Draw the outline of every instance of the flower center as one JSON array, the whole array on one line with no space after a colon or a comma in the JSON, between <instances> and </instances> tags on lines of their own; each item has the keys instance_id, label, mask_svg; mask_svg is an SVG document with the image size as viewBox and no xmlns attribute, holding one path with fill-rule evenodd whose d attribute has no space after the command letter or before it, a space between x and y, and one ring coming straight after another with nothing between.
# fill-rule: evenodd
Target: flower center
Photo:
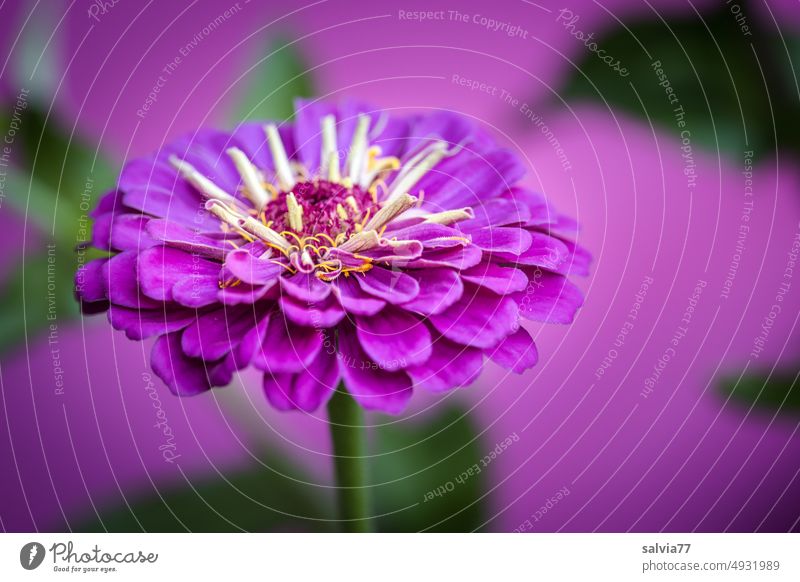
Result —
<instances>
[{"instance_id":1,"label":"flower center","mask_svg":"<svg viewBox=\"0 0 800 582\"><path fill-rule=\"evenodd\" d=\"M292 231L301 237L324 235L337 242L345 240L352 234L361 231L366 221L380 208L371 194L357 185L349 187L343 184L320 179L299 182L293 187L291 192L279 192L274 200L270 201L263 210L263 215L267 225L278 232Z\"/></svg>"},{"instance_id":2,"label":"flower center","mask_svg":"<svg viewBox=\"0 0 800 582\"><path fill-rule=\"evenodd\" d=\"M268 177L263 169L256 167L243 151L234 147L227 150L241 177L240 189L246 201L231 195L184 160L171 156L169 160L173 167L206 198L206 208L220 220L220 228L226 232L234 232L247 242L257 241L280 254L268 253L261 258L278 262L291 271L314 272L321 280L330 281L342 274L368 271L376 260L392 261L391 251L380 259L363 254L379 247L394 249L408 248L413 241L387 240L383 235L390 222L418 204L419 199L408 194L409 190L442 159L459 151L460 145L450 148L443 141L431 140L403 162L392 156L380 157L381 147L369 145L369 115L359 115L344 165L340 167L335 118L330 114L321 120L321 164L314 176L305 167L288 158L276 126L271 123L264 128L274 167L273 175ZM446 225L474 217L471 207L435 213L421 212L423 221ZM391 185L385 183L391 173Z\"/></svg>"}]
</instances>

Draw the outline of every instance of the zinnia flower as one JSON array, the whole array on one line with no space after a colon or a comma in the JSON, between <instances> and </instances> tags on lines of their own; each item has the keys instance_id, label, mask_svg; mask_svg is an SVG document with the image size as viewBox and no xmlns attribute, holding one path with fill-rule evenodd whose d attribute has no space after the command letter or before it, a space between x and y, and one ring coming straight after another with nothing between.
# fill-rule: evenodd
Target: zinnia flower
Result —
<instances>
[{"instance_id":1,"label":"zinnia flower","mask_svg":"<svg viewBox=\"0 0 800 582\"><path fill-rule=\"evenodd\" d=\"M77 273L76 290L85 313L107 310L111 325L136 341L155 336L150 366L176 395L190 395L228 384L236 371L252 365L262 372L265 395L275 408L313 411L328 400L340 382L362 407L396 414L405 407L415 387L439 392L473 383L487 358L518 374L535 365L538 356L534 341L519 319L570 324L583 297L566 275L586 274L590 256L563 235L574 230L574 222L555 213L542 196L518 184L526 172L522 161L466 118L446 111L399 117L355 103L298 102L293 123L244 123L231 133L205 129L170 144L151 157L133 160L123 168L117 189L105 195L94 212L93 246L108 251L110 256L87 263Z\"/></svg>"}]
</instances>

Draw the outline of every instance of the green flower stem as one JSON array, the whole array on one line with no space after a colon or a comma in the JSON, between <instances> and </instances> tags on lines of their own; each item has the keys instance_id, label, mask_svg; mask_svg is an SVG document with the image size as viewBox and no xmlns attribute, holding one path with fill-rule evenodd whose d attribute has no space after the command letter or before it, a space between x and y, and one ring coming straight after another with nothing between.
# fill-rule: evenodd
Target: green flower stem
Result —
<instances>
[{"instance_id":1,"label":"green flower stem","mask_svg":"<svg viewBox=\"0 0 800 582\"><path fill-rule=\"evenodd\" d=\"M366 431L364 425L364 417L362 409L346 391L342 382L339 386L328 404L329 424L332 438L339 511L339 516L342 532L372 532L370 517L369 488L367 480L367 460Z\"/></svg>"}]
</instances>

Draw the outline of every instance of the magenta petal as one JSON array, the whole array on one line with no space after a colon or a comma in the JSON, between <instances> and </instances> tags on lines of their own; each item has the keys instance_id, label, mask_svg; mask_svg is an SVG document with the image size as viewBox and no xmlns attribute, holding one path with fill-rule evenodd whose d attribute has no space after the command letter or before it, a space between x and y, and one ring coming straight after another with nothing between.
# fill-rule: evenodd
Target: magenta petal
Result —
<instances>
[{"instance_id":1,"label":"magenta petal","mask_svg":"<svg viewBox=\"0 0 800 582\"><path fill-rule=\"evenodd\" d=\"M333 393L339 380L339 371L336 363L335 352L323 349L307 368L295 374L279 374L265 373L263 386L268 400L277 409L286 411L299 409L308 412L313 412L328 401Z\"/></svg>"},{"instance_id":2,"label":"magenta petal","mask_svg":"<svg viewBox=\"0 0 800 582\"><path fill-rule=\"evenodd\" d=\"M339 330L339 369L347 390L362 407L369 410L377 410L392 414L398 414L405 408L412 394L412 385L409 376L404 372L395 372L379 369L377 365L373 366L369 357L360 346L354 330L345 328Z\"/></svg>"},{"instance_id":3,"label":"magenta petal","mask_svg":"<svg viewBox=\"0 0 800 582\"><path fill-rule=\"evenodd\" d=\"M261 349L257 350L253 358L253 364L260 369L275 373L295 373L304 370L319 353L323 345L324 334L319 330L312 327L299 326L284 318L278 317L271 317L261 343Z\"/></svg>"},{"instance_id":4,"label":"magenta petal","mask_svg":"<svg viewBox=\"0 0 800 582\"><path fill-rule=\"evenodd\" d=\"M146 230L146 226L150 219L142 215L126 214L120 214L115 216L110 226L109 233L109 246L114 249L121 250L141 250L157 244L157 241L150 237Z\"/></svg>"},{"instance_id":5,"label":"magenta petal","mask_svg":"<svg viewBox=\"0 0 800 582\"><path fill-rule=\"evenodd\" d=\"M321 280L313 273L305 273L299 272L293 275L280 278L281 289L299 300L314 303L324 300L331 292L331 285Z\"/></svg>"},{"instance_id":6,"label":"magenta petal","mask_svg":"<svg viewBox=\"0 0 800 582\"><path fill-rule=\"evenodd\" d=\"M444 338L438 338L433 345L433 351L429 360L423 364L409 367L407 371L415 385L436 392L444 391L461 386L466 386L474 382L480 374L483 364L483 354L481 350L453 343Z\"/></svg>"},{"instance_id":7,"label":"magenta petal","mask_svg":"<svg viewBox=\"0 0 800 582\"><path fill-rule=\"evenodd\" d=\"M251 304L263 298L276 282L275 280L271 285L264 285L254 286L244 283L227 286L217 290L217 299L221 302L228 305L234 305Z\"/></svg>"},{"instance_id":8,"label":"magenta petal","mask_svg":"<svg viewBox=\"0 0 800 582\"><path fill-rule=\"evenodd\" d=\"M501 252L493 253L493 258L524 265L538 266L553 270L559 268L567 259L569 255L569 250L565 243L561 240L543 233L534 231L529 233L532 239L529 247L523 252L518 253L512 252Z\"/></svg>"},{"instance_id":9,"label":"magenta petal","mask_svg":"<svg viewBox=\"0 0 800 582\"><path fill-rule=\"evenodd\" d=\"M218 303L219 279L217 275L200 277L202 276L190 275L176 283L172 288L172 294L174 301L184 306L192 308L199 308Z\"/></svg>"},{"instance_id":10,"label":"magenta petal","mask_svg":"<svg viewBox=\"0 0 800 582\"><path fill-rule=\"evenodd\" d=\"M516 331L518 325L518 309L516 303L507 296L499 296L480 287L467 284L461 299L442 313L430 317L430 321L442 335L458 343L480 348L488 348L498 344L506 336Z\"/></svg>"},{"instance_id":11,"label":"magenta petal","mask_svg":"<svg viewBox=\"0 0 800 582\"><path fill-rule=\"evenodd\" d=\"M498 226L516 224L526 224L530 218L530 212L527 205L513 199L496 198L484 201L472 207L475 215L473 219L459 223L460 227L468 233L480 228L492 226Z\"/></svg>"},{"instance_id":12,"label":"magenta petal","mask_svg":"<svg viewBox=\"0 0 800 582\"><path fill-rule=\"evenodd\" d=\"M568 240L560 239L566 246L568 250L568 256L560 266L555 270L561 274L568 275L587 276L589 273L589 267L592 261L592 256L587 250L573 242Z\"/></svg>"},{"instance_id":13,"label":"magenta petal","mask_svg":"<svg viewBox=\"0 0 800 582\"><path fill-rule=\"evenodd\" d=\"M285 373L272 373L268 372L263 375L263 387L265 395L270 404L279 411L290 411L298 408L294 403L292 398L293 386L293 381L304 372L295 374Z\"/></svg>"},{"instance_id":14,"label":"magenta petal","mask_svg":"<svg viewBox=\"0 0 800 582\"><path fill-rule=\"evenodd\" d=\"M453 248L436 249L425 252L422 257L409 262L407 266L410 268L419 268L446 267L461 270L477 265L481 261L483 254L480 248L474 245L470 244Z\"/></svg>"},{"instance_id":15,"label":"magenta petal","mask_svg":"<svg viewBox=\"0 0 800 582\"><path fill-rule=\"evenodd\" d=\"M220 309L198 316L186 329L182 335L181 344L186 355L211 361L219 359L231 352L241 341L244 334L256 324L259 314L251 307Z\"/></svg>"},{"instance_id":16,"label":"magenta petal","mask_svg":"<svg viewBox=\"0 0 800 582\"><path fill-rule=\"evenodd\" d=\"M233 276L245 283L252 285L258 285L273 284L285 270L282 266L271 261L267 258L260 258L243 249L239 249L229 253L226 257L225 262L225 266Z\"/></svg>"},{"instance_id":17,"label":"magenta petal","mask_svg":"<svg viewBox=\"0 0 800 582\"><path fill-rule=\"evenodd\" d=\"M177 248L190 253L221 262L225 259L226 254L231 248L227 240L239 241L239 237L230 237L222 233L202 233L194 229L188 228L172 221L160 219L151 219L146 226L146 230L153 239L160 241L171 247Z\"/></svg>"},{"instance_id":18,"label":"magenta petal","mask_svg":"<svg viewBox=\"0 0 800 582\"><path fill-rule=\"evenodd\" d=\"M520 374L536 365L538 361L538 352L535 344L528 331L521 327L518 331L508 336L500 342L497 346L486 351L487 355L496 363L502 367L515 373Z\"/></svg>"},{"instance_id":19,"label":"magenta petal","mask_svg":"<svg viewBox=\"0 0 800 582\"><path fill-rule=\"evenodd\" d=\"M102 265L101 275L106 291L106 296L111 303L126 307L148 309L159 308L161 303L145 296L140 290L137 280L137 254L133 251L125 251L112 257Z\"/></svg>"},{"instance_id":20,"label":"magenta petal","mask_svg":"<svg viewBox=\"0 0 800 582\"><path fill-rule=\"evenodd\" d=\"M129 339L140 340L156 335L160 335L181 330L190 324L195 319L196 315L193 311L180 309L165 305L158 309L131 309L113 304L109 307L108 318L113 328L124 332Z\"/></svg>"},{"instance_id":21,"label":"magenta petal","mask_svg":"<svg viewBox=\"0 0 800 582\"><path fill-rule=\"evenodd\" d=\"M524 290L528 281L524 273L519 269L507 267L502 267L496 264L488 262L486 262L461 272L461 276L464 280L486 288L498 294L502 295Z\"/></svg>"},{"instance_id":22,"label":"magenta petal","mask_svg":"<svg viewBox=\"0 0 800 582\"><path fill-rule=\"evenodd\" d=\"M105 265L109 260L106 258L99 258L79 266L76 272L75 281L75 289L76 295L80 301L89 302L94 302L106 300L106 287L103 276Z\"/></svg>"},{"instance_id":23,"label":"magenta petal","mask_svg":"<svg viewBox=\"0 0 800 582\"><path fill-rule=\"evenodd\" d=\"M205 365L203 360L186 357L181 348L180 334L175 333L160 336L154 343L151 354L151 366L154 372L160 377L173 393L179 396L189 396L198 394L210 389L210 384Z\"/></svg>"},{"instance_id":24,"label":"magenta petal","mask_svg":"<svg viewBox=\"0 0 800 582\"><path fill-rule=\"evenodd\" d=\"M466 117L446 110L435 110L428 114L414 119L409 136L409 147L418 146L420 141L424 143L429 143L431 137L439 137L451 146L468 140L471 145L479 146L486 145L493 145L489 137L481 133L477 125Z\"/></svg>"},{"instance_id":25,"label":"magenta petal","mask_svg":"<svg viewBox=\"0 0 800 582\"><path fill-rule=\"evenodd\" d=\"M495 198L525 176L525 167L517 156L509 150L496 149L483 156L472 155L467 152L441 164L439 175L432 173L418 183L418 187L426 192L424 202L425 208L452 208L464 206L474 206L478 200ZM462 162L458 157L464 157Z\"/></svg>"},{"instance_id":26,"label":"magenta petal","mask_svg":"<svg viewBox=\"0 0 800 582\"><path fill-rule=\"evenodd\" d=\"M123 169L119 179L119 188L124 191L123 202L127 206L153 216L163 218L189 226L210 230L218 228L218 219L205 210L203 198L189 183L179 177L176 170L169 165L165 160L152 157L132 160Z\"/></svg>"},{"instance_id":27,"label":"magenta petal","mask_svg":"<svg viewBox=\"0 0 800 582\"><path fill-rule=\"evenodd\" d=\"M356 317L357 335L362 347L376 365L382 369L393 370L424 362L431 356L431 334L423 321L410 313L394 307L383 309L379 315L371 317L360 316Z\"/></svg>"},{"instance_id":28,"label":"magenta petal","mask_svg":"<svg viewBox=\"0 0 800 582\"><path fill-rule=\"evenodd\" d=\"M124 210L123 201L122 203L123 194L121 190L116 189L107 192L100 196L96 206L89 214L90 217L96 219L105 214L112 214L116 212L120 212Z\"/></svg>"},{"instance_id":29,"label":"magenta petal","mask_svg":"<svg viewBox=\"0 0 800 582\"><path fill-rule=\"evenodd\" d=\"M436 241L443 241L448 239L451 244L446 246L454 246L458 244L463 244L468 241L452 240L465 238L464 233L455 228L439 224L423 222L388 232L385 236L402 240L412 240L422 242L425 247L431 248L439 246Z\"/></svg>"},{"instance_id":30,"label":"magenta petal","mask_svg":"<svg viewBox=\"0 0 800 582\"><path fill-rule=\"evenodd\" d=\"M583 295L579 289L562 275L536 268L526 269L529 282L525 290L511 296L518 302L520 314L529 319L542 322L567 324L572 322L577 311L583 303Z\"/></svg>"},{"instance_id":31,"label":"magenta petal","mask_svg":"<svg viewBox=\"0 0 800 582\"><path fill-rule=\"evenodd\" d=\"M353 277L338 277L333 284L333 290L341 305L347 312L359 315L373 315L379 312L387 303L381 299L376 298L363 291Z\"/></svg>"},{"instance_id":32,"label":"magenta petal","mask_svg":"<svg viewBox=\"0 0 800 582\"><path fill-rule=\"evenodd\" d=\"M208 365L208 378L211 386L226 386L230 384L233 379L233 375L239 368L232 353L228 353L225 357L215 363Z\"/></svg>"},{"instance_id":33,"label":"magenta petal","mask_svg":"<svg viewBox=\"0 0 800 582\"><path fill-rule=\"evenodd\" d=\"M420 290L419 294L409 302L402 304L402 308L426 315L440 313L448 308L462 296L463 290L463 284L457 272L451 269L443 268L430 268L410 271L407 273L418 281Z\"/></svg>"},{"instance_id":34,"label":"magenta petal","mask_svg":"<svg viewBox=\"0 0 800 582\"><path fill-rule=\"evenodd\" d=\"M337 300L333 295L329 295L327 299L322 302L313 304L302 302L287 295L282 295L279 300L280 306L288 318L299 325L317 328L319 329L332 327L337 324L345 317L346 313Z\"/></svg>"},{"instance_id":35,"label":"magenta petal","mask_svg":"<svg viewBox=\"0 0 800 582\"><path fill-rule=\"evenodd\" d=\"M531 246L532 240L531 234L526 229L511 227L495 227L491 228L483 228L470 232L473 244L486 251L511 253L509 254L518 255L524 252Z\"/></svg>"},{"instance_id":36,"label":"magenta petal","mask_svg":"<svg viewBox=\"0 0 800 582\"><path fill-rule=\"evenodd\" d=\"M163 301L169 301L173 299L172 289L174 285L188 277L196 276L203 277L218 275L220 269L220 265L171 247L160 245L145 250L138 255L137 272L140 286L144 294L153 299Z\"/></svg>"},{"instance_id":37,"label":"magenta petal","mask_svg":"<svg viewBox=\"0 0 800 582\"><path fill-rule=\"evenodd\" d=\"M399 304L412 300L419 292L419 284L414 278L401 271L378 267L374 267L363 275L355 275L356 279L362 290L374 296L393 304Z\"/></svg>"},{"instance_id":38,"label":"magenta petal","mask_svg":"<svg viewBox=\"0 0 800 582\"><path fill-rule=\"evenodd\" d=\"M235 360L238 367L243 368L251 363L257 352L261 350L262 343L267 330L272 313L268 311L264 313L258 323L247 331L242 338L242 340L234 351Z\"/></svg>"},{"instance_id":39,"label":"magenta petal","mask_svg":"<svg viewBox=\"0 0 800 582\"><path fill-rule=\"evenodd\" d=\"M115 215L109 212L101 214L94 219L92 226L91 246L104 250L111 250L110 233L111 235L111 225Z\"/></svg>"}]
</instances>

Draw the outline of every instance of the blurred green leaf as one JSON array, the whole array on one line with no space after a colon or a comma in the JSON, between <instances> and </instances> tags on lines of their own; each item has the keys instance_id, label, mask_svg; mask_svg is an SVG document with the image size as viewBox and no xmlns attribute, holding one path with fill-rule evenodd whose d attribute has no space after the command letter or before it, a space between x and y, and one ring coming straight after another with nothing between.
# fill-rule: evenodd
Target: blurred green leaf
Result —
<instances>
[{"instance_id":1,"label":"blurred green leaf","mask_svg":"<svg viewBox=\"0 0 800 582\"><path fill-rule=\"evenodd\" d=\"M62 204L56 209L57 196L54 190L34 177L16 168L9 168L7 172L6 185L7 191L13 194L7 199L14 208L16 208L21 217L36 225L41 232L49 234L55 232L56 238L65 239L64 231L76 224L80 215L76 212L76 208L69 204Z\"/></svg>"},{"instance_id":2,"label":"blurred green leaf","mask_svg":"<svg viewBox=\"0 0 800 582\"><path fill-rule=\"evenodd\" d=\"M16 86L29 88L34 95L51 96L57 91L65 59L64 34L59 34L61 14L58 7L37 4L28 10L20 10L17 16L14 30L19 32L18 44L13 53L14 61L9 68L9 75Z\"/></svg>"},{"instance_id":3,"label":"blurred green leaf","mask_svg":"<svg viewBox=\"0 0 800 582\"><path fill-rule=\"evenodd\" d=\"M112 167L100 152L86 143L77 135L73 134L52 115L48 116L35 103L29 105L23 115L21 136L24 156L22 160L18 160L19 167L30 176L34 182L48 188L57 199L30 210L31 216L35 211L45 216L52 222L55 212L56 222L56 236L62 240L73 236L77 230L77 217L86 214L93 208L98 197L116 183L116 177Z\"/></svg>"},{"instance_id":4,"label":"blurred green leaf","mask_svg":"<svg viewBox=\"0 0 800 582\"><path fill-rule=\"evenodd\" d=\"M79 311L73 296L73 277L75 261L70 249L60 249L56 244L42 254L27 258L4 284L0 293L0 319L3 323L3 332L0 336L0 353L21 346L25 338L55 326L56 332L60 322L77 316Z\"/></svg>"},{"instance_id":5,"label":"blurred green leaf","mask_svg":"<svg viewBox=\"0 0 800 582\"><path fill-rule=\"evenodd\" d=\"M568 100L592 100L608 107L615 113L622 111L649 118L660 128L678 134L688 129L692 143L725 152L739 160L744 150L754 150L756 158L774 153L776 134L780 146L800 151L800 111L794 81L785 50L776 35L756 30L758 6L748 3L741 9L754 17L748 20L751 35L744 33L726 5L722 2L716 10L702 12L702 18L693 13L663 21L654 15L652 19L633 22L595 38L599 49L616 59L631 73L624 77L610 67L595 53L586 48L560 94ZM675 109L681 105L685 112L685 127L678 126ZM670 103L666 91L668 82L679 101ZM574 23L575 29L590 33L579 20ZM667 81L657 75L657 68L663 69Z\"/></svg>"},{"instance_id":6,"label":"blurred green leaf","mask_svg":"<svg viewBox=\"0 0 800 582\"><path fill-rule=\"evenodd\" d=\"M71 529L80 532L134 532L143 530L149 532L180 532L188 530L194 532L279 531L328 531L331 517L320 504L320 488L303 484L296 471L286 461L273 457L264 463L226 476L227 481L218 476L194 479L190 485L171 487L130 502L130 509L124 505L99 509L99 517L94 514Z\"/></svg>"},{"instance_id":7,"label":"blurred green leaf","mask_svg":"<svg viewBox=\"0 0 800 582\"><path fill-rule=\"evenodd\" d=\"M3 128L13 140L7 151L11 163L6 167L4 192L8 203L16 208L27 222L34 225L52 242L39 254L24 258L17 270L2 284L0 309L3 325L0 353L20 346L39 332L51 330L80 313L73 295L73 279L78 260L73 249L88 237L90 223L88 215L99 194L114 184L115 180L107 160L53 115L48 115L49 101L56 87L59 38L53 38L51 43L42 43L41 31L50 28L36 25L47 22L52 16L40 11L31 16L32 20L25 28L13 68L19 76L20 87L25 87L16 101L5 108L0 116ZM50 46L43 55L44 44Z\"/></svg>"},{"instance_id":8,"label":"blurred green leaf","mask_svg":"<svg viewBox=\"0 0 800 582\"><path fill-rule=\"evenodd\" d=\"M34 224L53 243L39 255L26 257L9 279L3 282L1 310L4 326L0 347L0 353L21 345L37 333L47 329L50 324L68 321L79 313L73 294L73 280L77 262L75 247L89 237L91 222L88 216L99 195L116 181L107 163L77 137L70 137L66 129L52 118L47 119L43 111L29 101L24 109L18 109L16 140L11 158L12 164L4 169L6 199L29 224ZM12 117L7 116L5 122L10 124Z\"/></svg>"},{"instance_id":9,"label":"blurred green leaf","mask_svg":"<svg viewBox=\"0 0 800 582\"><path fill-rule=\"evenodd\" d=\"M793 371L778 371L773 373L768 377L756 374L747 375L740 378L729 378L724 380L721 385L723 394L744 405L752 405L782 413L800 413L800 384L798 380L800 373Z\"/></svg>"},{"instance_id":10,"label":"blurred green leaf","mask_svg":"<svg viewBox=\"0 0 800 582\"><path fill-rule=\"evenodd\" d=\"M312 83L306 63L293 45L282 39L277 39L268 46L264 59L255 64L253 68L245 73L242 82L245 86L245 90L240 101L231 114L230 122L236 124L246 120L287 120L293 115L293 103L295 98L312 96L313 92Z\"/></svg>"},{"instance_id":11,"label":"blurred green leaf","mask_svg":"<svg viewBox=\"0 0 800 582\"><path fill-rule=\"evenodd\" d=\"M439 407L435 416L423 424L402 423L384 425L376 431L375 452L371 462L375 514L382 515L377 521L379 531L395 532L436 531L464 532L476 529L485 521L487 512L480 498L486 490L486 474L480 463L483 453L477 435L478 430L465 410L459 407ZM482 469L478 474L473 469L476 464Z\"/></svg>"}]
</instances>

